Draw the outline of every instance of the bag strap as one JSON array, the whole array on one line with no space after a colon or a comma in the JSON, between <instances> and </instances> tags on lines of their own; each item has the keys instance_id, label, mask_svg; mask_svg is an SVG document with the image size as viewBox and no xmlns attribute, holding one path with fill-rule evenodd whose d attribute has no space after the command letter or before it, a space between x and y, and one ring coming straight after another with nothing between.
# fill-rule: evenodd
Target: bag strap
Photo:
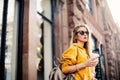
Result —
<instances>
[{"instance_id":1,"label":"bag strap","mask_svg":"<svg viewBox=\"0 0 120 80\"><path fill-rule=\"evenodd\" d=\"M56 57L54 60L54 66L58 66L62 63L61 62L60 58Z\"/></svg>"},{"instance_id":2,"label":"bag strap","mask_svg":"<svg viewBox=\"0 0 120 80\"><path fill-rule=\"evenodd\" d=\"M56 57L56 59L54 61L54 66L57 66L61 64L61 62L60 58ZM75 46L77 50L77 52L76 61L78 58L78 50L77 46ZM58 64L57 65L57 63L58 63Z\"/></svg>"}]
</instances>

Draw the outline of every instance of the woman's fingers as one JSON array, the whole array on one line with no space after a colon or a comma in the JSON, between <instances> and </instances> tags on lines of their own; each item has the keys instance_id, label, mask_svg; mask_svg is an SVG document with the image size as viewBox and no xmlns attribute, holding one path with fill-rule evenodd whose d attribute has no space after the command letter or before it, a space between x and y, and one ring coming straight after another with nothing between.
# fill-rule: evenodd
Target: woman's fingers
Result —
<instances>
[{"instance_id":1,"label":"woman's fingers","mask_svg":"<svg viewBox=\"0 0 120 80\"><path fill-rule=\"evenodd\" d=\"M91 61L90 66L93 66L95 64L92 62Z\"/></svg>"},{"instance_id":2,"label":"woman's fingers","mask_svg":"<svg viewBox=\"0 0 120 80\"><path fill-rule=\"evenodd\" d=\"M96 66L96 61L90 61L90 66L93 66L91 67Z\"/></svg>"},{"instance_id":3,"label":"woman's fingers","mask_svg":"<svg viewBox=\"0 0 120 80\"><path fill-rule=\"evenodd\" d=\"M93 61L97 59L98 59L99 56L95 56L95 57L89 59Z\"/></svg>"},{"instance_id":4,"label":"woman's fingers","mask_svg":"<svg viewBox=\"0 0 120 80\"><path fill-rule=\"evenodd\" d=\"M92 67L96 66L98 62L98 57L100 56L96 56L91 58L86 62L86 66L88 67Z\"/></svg>"}]
</instances>

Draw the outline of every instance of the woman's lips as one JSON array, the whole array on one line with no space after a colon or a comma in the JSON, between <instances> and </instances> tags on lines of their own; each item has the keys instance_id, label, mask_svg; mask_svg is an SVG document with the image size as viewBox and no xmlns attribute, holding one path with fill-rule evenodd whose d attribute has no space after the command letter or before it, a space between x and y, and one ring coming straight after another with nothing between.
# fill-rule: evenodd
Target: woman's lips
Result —
<instances>
[{"instance_id":1,"label":"woman's lips","mask_svg":"<svg viewBox=\"0 0 120 80\"><path fill-rule=\"evenodd\" d=\"M87 39L87 37L84 37L84 39Z\"/></svg>"}]
</instances>

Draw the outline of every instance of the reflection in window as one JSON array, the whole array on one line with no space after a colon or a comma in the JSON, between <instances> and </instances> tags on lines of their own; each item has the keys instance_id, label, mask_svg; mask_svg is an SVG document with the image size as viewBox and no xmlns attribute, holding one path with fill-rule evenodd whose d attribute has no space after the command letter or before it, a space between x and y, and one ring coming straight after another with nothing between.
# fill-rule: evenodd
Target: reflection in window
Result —
<instances>
[{"instance_id":1,"label":"reflection in window","mask_svg":"<svg viewBox=\"0 0 120 80\"><path fill-rule=\"evenodd\" d=\"M106 77L105 72L106 74L105 65L105 57L103 51L103 45L100 45L100 47L101 57L100 58L101 64L102 76L102 80L106 80Z\"/></svg>"},{"instance_id":2,"label":"reflection in window","mask_svg":"<svg viewBox=\"0 0 120 80\"><path fill-rule=\"evenodd\" d=\"M3 0L0 0L0 50L1 48L1 39L2 27L2 17L3 13L2 15L3 9Z\"/></svg>"},{"instance_id":3,"label":"reflection in window","mask_svg":"<svg viewBox=\"0 0 120 80\"><path fill-rule=\"evenodd\" d=\"M44 35L43 28L43 21L41 16L37 14L37 12L41 13L42 13L42 7L41 6L42 0L37 0L37 11L36 10L37 18L37 22L39 29L38 35L39 37L39 42L37 48L37 74L38 80L44 80L44 51L43 53L44 49L44 42L43 38L44 40L43 35Z\"/></svg>"},{"instance_id":4,"label":"reflection in window","mask_svg":"<svg viewBox=\"0 0 120 80\"><path fill-rule=\"evenodd\" d=\"M38 50L37 56L38 60L38 65L37 63L38 67L38 80L44 80L44 44L43 40L44 42L43 37L43 33L44 35L43 30L43 22L41 25L41 32L40 43L38 43L42 45L38 45L39 49Z\"/></svg>"},{"instance_id":5,"label":"reflection in window","mask_svg":"<svg viewBox=\"0 0 120 80\"><path fill-rule=\"evenodd\" d=\"M12 52L13 48L12 50L13 46L13 32L14 18L14 0L9 0L8 7L7 21L7 25L6 36L6 44L5 57L5 76L6 76L5 80L11 80L12 69L11 65L12 67L12 61L11 61L13 53L12 55Z\"/></svg>"}]
</instances>

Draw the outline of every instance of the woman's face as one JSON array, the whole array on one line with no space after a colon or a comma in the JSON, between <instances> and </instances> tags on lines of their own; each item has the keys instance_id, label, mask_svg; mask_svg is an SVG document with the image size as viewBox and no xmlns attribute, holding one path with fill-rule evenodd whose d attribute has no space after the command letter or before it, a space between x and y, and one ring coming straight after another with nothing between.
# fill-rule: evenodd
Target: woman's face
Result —
<instances>
[{"instance_id":1,"label":"woman's face","mask_svg":"<svg viewBox=\"0 0 120 80\"><path fill-rule=\"evenodd\" d=\"M87 42L88 41L89 33L85 27L80 27L77 31L77 41L82 42Z\"/></svg>"}]
</instances>

